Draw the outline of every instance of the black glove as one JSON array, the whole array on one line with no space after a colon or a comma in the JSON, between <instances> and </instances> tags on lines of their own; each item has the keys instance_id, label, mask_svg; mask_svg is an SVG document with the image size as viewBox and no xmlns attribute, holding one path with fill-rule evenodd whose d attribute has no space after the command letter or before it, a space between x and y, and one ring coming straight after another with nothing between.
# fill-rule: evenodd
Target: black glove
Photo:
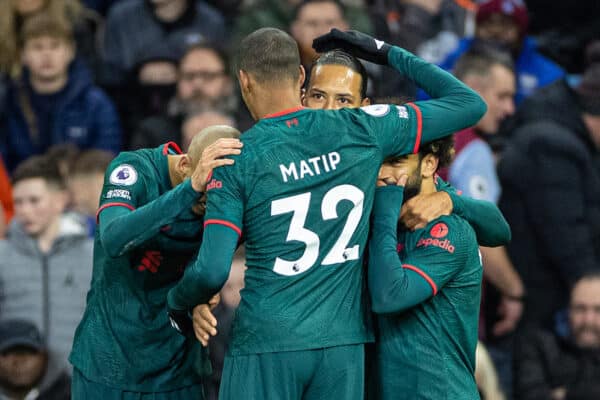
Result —
<instances>
[{"instance_id":1,"label":"black glove","mask_svg":"<svg viewBox=\"0 0 600 400\"><path fill-rule=\"evenodd\" d=\"M388 53L391 48L391 46L366 34L356 31L348 31L344 32L334 28L328 33L313 40L313 48L320 53L336 49L341 49L361 59L382 65L388 65Z\"/></svg>"},{"instance_id":2,"label":"black glove","mask_svg":"<svg viewBox=\"0 0 600 400\"><path fill-rule=\"evenodd\" d=\"M193 326L193 322L188 312L188 311L175 310L168 308L168 316L172 327L176 330L182 335L188 337L195 337Z\"/></svg>"}]
</instances>

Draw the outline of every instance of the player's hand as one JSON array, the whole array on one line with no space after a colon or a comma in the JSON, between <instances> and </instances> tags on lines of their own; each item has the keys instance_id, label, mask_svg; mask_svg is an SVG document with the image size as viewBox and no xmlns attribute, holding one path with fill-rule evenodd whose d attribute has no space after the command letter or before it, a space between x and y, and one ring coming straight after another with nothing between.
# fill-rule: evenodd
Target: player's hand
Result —
<instances>
[{"instance_id":1,"label":"player's hand","mask_svg":"<svg viewBox=\"0 0 600 400\"><path fill-rule=\"evenodd\" d=\"M502 336L511 332L514 331L522 315L523 309L523 301L504 296L502 296L498 311L501 319L494 324L492 331L495 336Z\"/></svg>"},{"instance_id":2,"label":"player's hand","mask_svg":"<svg viewBox=\"0 0 600 400\"><path fill-rule=\"evenodd\" d=\"M194 333L193 324L188 311L184 311L171 309L168 309L168 316L172 327L176 330L182 335L186 337L193 337Z\"/></svg>"},{"instance_id":3,"label":"player's hand","mask_svg":"<svg viewBox=\"0 0 600 400\"><path fill-rule=\"evenodd\" d=\"M194 308L192 317L193 321L193 327L196 338L201 342L202 346L207 347L211 336L215 336L218 332L216 328L217 324L217 321L211 311L218 303L211 305L210 301L209 304L203 304L199 305Z\"/></svg>"},{"instance_id":4,"label":"player's hand","mask_svg":"<svg viewBox=\"0 0 600 400\"><path fill-rule=\"evenodd\" d=\"M450 215L453 208L452 202L450 197L445 191L440 191L428 194L420 194L410 199L403 204L400 216L400 219L406 228L413 230L419 229L424 227L433 220L443 215Z\"/></svg>"},{"instance_id":5,"label":"player's hand","mask_svg":"<svg viewBox=\"0 0 600 400\"><path fill-rule=\"evenodd\" d=\"M231 138L221 138L204 149L199 162L191 177L191 182L193 189L197 192L205 192L207 181L212 174L212 170L217 167L225 165L230 165L234 164L234 160L229 158L222 158L229 155L240 155L243 144L239 139Z\"/></svg>"},{"instance_id":6,"label":"player's hand","mask_svg":"<svg viewBox=\"0 0 600 400\"><path fill-rule=\"evenodd\" d=\"M391 48L389 44L357 31L346 31L344 32L334 28L328 33L314 39L312 47L318 52L321 53L335 49L341 49L361 59L383 65L388 65L388 53Z\"/></svg>"}]
</instances>

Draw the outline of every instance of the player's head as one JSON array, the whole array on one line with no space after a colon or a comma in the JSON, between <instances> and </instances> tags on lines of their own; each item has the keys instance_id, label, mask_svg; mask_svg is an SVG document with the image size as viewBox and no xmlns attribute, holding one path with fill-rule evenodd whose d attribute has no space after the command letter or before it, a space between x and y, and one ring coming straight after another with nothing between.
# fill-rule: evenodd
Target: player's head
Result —
<instances>
[{"instance_id":1,"label":"player's head","mask_svg":"<svg viewBox=\"0 0 600 400\"><path fill-rule=\"evenodd\" d=\"M25 232L29 235L36 237L45 233L58 222L62 213L65 209L68 199L64 182L56 164L45 156L33 156L19 164L13 174L13 194L15 217Z\"/></svg>"},{"instance_id":2,"label":"player's head","mask_svg":"<svg viewBox=\"0 0 600 400\"><path fill-rule=\"evenodd\" d=\"M313 64L307 87L303 97L304 105L311 108L326 109L354 108L371 104L366 96L368 77L366 70L360 61L355 57L341 50L332 50L321 55Z\"/></svg>"},{"instance_id":3,"label":"player's head","mask_svg":"<svg viewBox=\"0 0 600 400\"><path fill-rule=\"evenodd\" d=\"M452 135L447 137L422 145L418 153L397 157L391 157L385 160L379 172L378 180L390 185L395 185L402 175L408 175L408 180L405 186L404 199L405 201L423 192L431 192L435 190L435 184L434 180L435 174L439 169L448 166L452 159L454 151Z\"/></svg>"},{"instance_id":4,"label":"player's head","mask_svg":"<svg viewBox=\"0 0 600 400\"><path fill-rule=\"evenodd\" d=\"M183 151L187 152L194 137L195 137L205 128L216 125L224 125L236 128L236 122L232 116L224 112L214 109L204 109L196 112L190 113L186 116L182 124L181 132L182 136L182 147Z\"/></svg>"},{"instance_id":5,"label":"player's head","mask_svg":"<svg viewBox=\"0 0 600 400\"><path fill-rule=\"evenodd\" d=\"M571 332L576 344L580 347L590 349L596 349L600 348L600 273L594 272L585 275L578 280L572 289L571 294L569 312L569 320Z\"/></svg>"},{"instance_id":6,"label":"player's head","mask_svg":"<svg viewBox=\"0 0 600 400\"><path fill-rule=\"evenodd\" d=\"M514 98L516 83L513 63L510 56L506 53L487 46L478 46L464 54L458 61L454 69L454 74L467 85L477 92L487 104L487 111L474 128L485 134L496 134L503 120L515 112Z\"/></svg>"},{"instance_id":7,"label":"player's head","mask_svg":"<svg viewBox=\"0 0 600 400\"><path fill-rule=\"evenodd\" d=\"M239 47L237 57L237 70L242 96L250 112L256 120L259 116L256 112L257 106L271 99L273 93L284 91L291 91L299 94L304 80L304 70L301 66L297 44L288 34L281 30L273 28L261 28L244 38Z\"/></svg>"}]
</instances>

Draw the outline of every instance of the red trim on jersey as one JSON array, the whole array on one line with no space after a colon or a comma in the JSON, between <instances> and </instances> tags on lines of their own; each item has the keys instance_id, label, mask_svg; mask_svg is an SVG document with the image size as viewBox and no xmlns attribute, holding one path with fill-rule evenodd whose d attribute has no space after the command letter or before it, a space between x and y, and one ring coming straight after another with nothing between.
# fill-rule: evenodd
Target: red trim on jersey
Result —
<instances>
[{"instance_id":1,"label":"red trim on jersey","mask_svg":"<svg viewBox=\"0 0 600 400\"><path fill-rule=\"evenodd\" d=\"M263 116L261 119L265 119L278 117L296 112L301 110L305 108L306 107L300 106L296 107L295 107L284 110L274 113Z\"/></svg>"},{"instance_id":2,"label":"red trim on jersey","mask_svg":"<svg viewBox=\"0 0 600 400\"><path fill-rule=\"evenodd\" d=\"M183 153L178 145L174 142L170 141L165 144L162 151L163 155L168 155L168 153L169 149L170 149L174 150L177 154L181 154Z\"/></svg>"},{"instance_id":3,"label":"red trim on jersey","mask_svg":"<svg viewBox=\"0 0 600 400\"><path fill-rule=\"evenodd\" d=\"M210 170L206 179L207 184L211 179L213 175L213 170Z\"/></svg>"},{"instance_id":4,"label":"red trim on jersey","mask_svg":"<svg viewBox=\"0 0 600 400\"><path fill-rule=\"evenodd\" d=\"M206 226L212 224L216 224L223 225L232 229L240 236L241 236L242 232L240 228L239 228L234 224L230 222L224 220L216 219L209 219L204 222L204 226L206 229Z\"/></svg>"},{"instance_id":5,"label":"red trim on jersey","mask_svg":"<svg viewBox=\"0 0 600 400\"><path fill-rule=\"evenodd\" d=\"M119 206L126 207L132 211L136 210L134 209L136 208L129 204L121 202L115 202L111 203L107 203L101 206L98 210L96 214L96 223L100 222L99 221L99 216L101 211L109 207L114 206Z\"/></svg>"},{"instance_id":6,"label":"red trim on jersey","mask_svg":"<svg viewBox=\"0 0 600 400\"><path fill-rule=\"evenodd\" d=\"M422 130L422 114L420 109L416 104L412 103L407 103L406 105L410 106L415 111L417 118L417 133L413 150L413 154L414 154L418 153L421 142Z\"/></svg>"},{"instance_id":7,"label":"red trim on jersey","mask_svg":"<svg viewBox=\"0 0 600 400\"><path fill-rule=\"evenodd\" d=\"M437 293L437 287L434 281L423 271L417 267L407 264L403 264L402 267L411 270L415 272L425 279L431 287L433 292L434 297Z\"/></svg>"}]
</instances>

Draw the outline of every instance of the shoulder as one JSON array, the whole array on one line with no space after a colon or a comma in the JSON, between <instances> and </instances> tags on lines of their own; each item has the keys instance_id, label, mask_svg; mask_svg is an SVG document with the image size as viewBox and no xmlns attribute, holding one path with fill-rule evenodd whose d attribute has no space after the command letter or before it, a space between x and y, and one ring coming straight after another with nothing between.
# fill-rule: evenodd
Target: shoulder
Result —
<instances>
[{"instance_id":1,"label":"shoulder","mask_svg":"<svg viewBox=\"0 0 600 400\"><path fill-rule=\"evenodd\" d=\"M139 178L144 172L150 168L153 170L149 157L150 150L142 149L141 150L122 152L113 159L107 168L105 177L110 183L120 185L131 185L137 182Z\"/></svg>"},{"instance_id":2,"label":"shoulder","mask_svg":"<svg viewBox=\"0 0 600 400\"><path fill-rule=\"evenodd\" d=\"M202 19L208 17L210 18L213 23L217 22L218 23L222 22L223 18L222 14L215 8L209 4L203 1L199 1L201 2L196 2L196 9L199 15Z\"/></svg>"},{"instance_id":3,"label":"shoulder","mask_svg":"<svg viewBox=\"0 0 600 400\"><path fill-rule=\"evenodd\" d=\"M107 19L112 20L118 19L120 20L124 20L128 17L133 16L139 14L144 5L142 0L123 0L115 3L110 9L108 13Z\"/></svg>"},{"instance_id":4,"label":"shoulder","mask_svg":"<svg viewBox=\"0 0 600 400\"><path fill-rule=\"evenodd\" d=\"M418 237L417 248L420 244L426 246L432 246L439 247L446 250L450 253L454 253L455 249L468 249L472 247L477 247L477 242L475 234L469 223L464 219L455 214L440 217L432 221L424 228L418 231Z\"/></svg>"}]
</instances>

